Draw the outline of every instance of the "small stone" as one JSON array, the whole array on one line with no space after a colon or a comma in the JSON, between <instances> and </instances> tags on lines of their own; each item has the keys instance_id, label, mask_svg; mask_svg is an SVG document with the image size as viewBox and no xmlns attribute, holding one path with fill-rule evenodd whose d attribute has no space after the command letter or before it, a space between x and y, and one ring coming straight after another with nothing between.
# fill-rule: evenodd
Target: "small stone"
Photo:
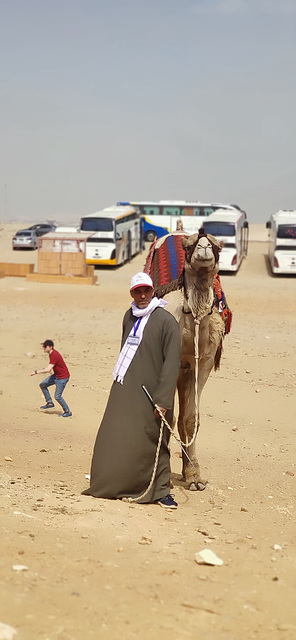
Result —
<instances>
[{"instance_id":1,"label":"small stone","mask_svg":"<svg viewBox=\"0 0 296 640\"><path fill-rule=\"evenodd\" d=\"M199 564L205 564L214 566L218 566L223 565L223 560L218 557L214 552L209 549L205 549L195 554L195 559L198 565Z\"/></svg>"},{"instance_id":2,"label":"small stone","mask_svg":"<svg viewBox=\"0 0 296 640\"><path fill-rule=\"evenodd\" d=\"M46 452L48 451L44 448L39 451L41 452Z\"/></svg>"},{"instance_id":3,"label":"small stone","mask_svg":"<svg viewBox=\"0 0 296 640\"><path fill-rule=\"evenodd\" d=\"M144 545L150 545L152 543L152 539L148 537L144 536L142 536L141 541L140 539L139 544Z\"/></svg>"},{"instance_id":4,"label":"small stone","mask_svg":"<svg viewBox=\"0 0 296 640\"><path fill-rule=\"evenodd\" d=\"M8 625L1 622L0 623L0 640L13 640L13 638L17 633L16 629Z\"/></svg>"},{"instance_id":5,"label":"small stone","mask_svg":"<svg viewBox=\"0 0 296 640\"><path fill-rule=\"evenodd\" d=\"M238 427L236 426L232 428L232 431L236 432L237 430L238 432Z\"/></svg>"},{"instance_id":6,"label":"small stone","mask_svg":"<svg viewBox=\"0 0 296 640\"><path fill-rule=\"evenodd\" d=\"M294 472L287 470L289 471L285 471L285 474L290 476L294 476L295 475Z\"/></svg>"},{"instance_id":7,"label":"small stone","mask_svg":"<svg viewBox=\"0 0 296 640\"><path fill-rule=\"evenodd\" d=\"M248 509L242 506L240 510L242 512L248 512Z\"/></svg>"},{"instance_id":8,"label":"small stone","mask_svg":"<svg viewBox=\"0 0 296 640\"><path fill-rule=\"evenodd\" d=\"M19 564L15 564L17 565L13 565L12 568L15 571L19 572L23 571L27 571L28 570L28 566Z\"/></svg>"},{"instance_id":9,"label":"small stone","mask_svg":"<svg viewBox=\"0 0 296 640\"><path fill-rule=\"evenodd\" d=\"M12 458L8 456L5 456L4 460L5 458L5 461L12 462Z\"/></svg>"}]
</instances>

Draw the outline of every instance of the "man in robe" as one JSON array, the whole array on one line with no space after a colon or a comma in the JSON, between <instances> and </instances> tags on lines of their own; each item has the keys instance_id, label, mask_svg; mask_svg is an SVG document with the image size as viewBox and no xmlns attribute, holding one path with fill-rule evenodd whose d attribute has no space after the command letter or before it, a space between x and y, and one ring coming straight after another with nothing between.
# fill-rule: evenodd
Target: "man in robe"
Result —
<instances>
[{"instance_id":1,"label":"man in robe","mask_svg":"<svg viewBox=\"0 0 296 640\"><path fill-rule=\"evenodd\" d=\"M167 422L172 425L174 396L180 365L180 333L178 324L173 316L165 310L166 301L154 297L153 282L148 274L141 272L132 277L130 291L133 300L123 319L121 350L113 374L114 379L105 411L97 436L92 457L90 487L82 494L101 498L118 499L127 499L141 503L157 503L166 508L176 508L177 504L170 493L170 473L169 430L165 425L161 436L161 420L155 405L159 407ZM144 391L143 385L153 400L153 404Z\"/></svg>"}]
</instances>

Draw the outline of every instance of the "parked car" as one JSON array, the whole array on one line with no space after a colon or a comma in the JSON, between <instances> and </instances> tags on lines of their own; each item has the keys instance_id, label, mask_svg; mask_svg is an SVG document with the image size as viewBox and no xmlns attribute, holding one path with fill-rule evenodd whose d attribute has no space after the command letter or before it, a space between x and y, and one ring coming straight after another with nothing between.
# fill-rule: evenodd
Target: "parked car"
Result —
<instances>
[{"instance_id":1,"label":"parked car","mask_svg":"<svg viewBox=\"0 0 296 640\"><path fill-rule=\"evenodd\" d=\"M57 226L49 223L41 223L39 224L35 224L27 228L30 230L35 231L35 232L38 237L43 235L47 233L55 231L56 227Z\"/></svg>"},{"instance_id":2,"label":"parked car","mask_svg":"<svg viewBox=\"0 0 296 640\"><path fill-rule=\"evenodd\" d=\"M24 230L20 230L13 236L12 243L12 250L21 249L36 249L38 246L38 238L35 230L25 229Z\"/></svg>"}]
</instances>

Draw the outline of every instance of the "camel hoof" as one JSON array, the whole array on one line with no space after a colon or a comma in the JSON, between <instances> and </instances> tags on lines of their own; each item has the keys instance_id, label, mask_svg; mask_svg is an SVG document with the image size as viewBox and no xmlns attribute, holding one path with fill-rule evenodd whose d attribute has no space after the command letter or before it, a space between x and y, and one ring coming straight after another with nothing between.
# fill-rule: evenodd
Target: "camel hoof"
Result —
<instances>
[{"instance_id":1,"label":"camel hoof","mask_svg":"<svg viewBox=\"0 0 296 640\"><path fill-rule=\"evenodd\" d=\"M191 491L201 491L205 490L206 486L206 484L202 482L191 482L188 488Z\"/></svg>"},{"instance_id":2,"label":"camel hoof","mask_svg":"<svg viewBox=\"0 0 296 640\"><path fill-rule=\"evenodd\" d=\"M193 482L189 485L188 489L191 491L196 491L198 490L197 486L195 482Z\"/></svg>"}]
</instances>

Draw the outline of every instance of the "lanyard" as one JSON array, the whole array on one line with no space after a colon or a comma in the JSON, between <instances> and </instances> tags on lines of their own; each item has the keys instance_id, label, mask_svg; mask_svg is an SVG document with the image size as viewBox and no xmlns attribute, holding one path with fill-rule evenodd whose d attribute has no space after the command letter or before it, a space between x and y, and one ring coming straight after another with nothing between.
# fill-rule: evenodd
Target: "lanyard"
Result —
<instances>
[{"instance_id":1,"label":"lanyard","mask_svg":"<svg viewBox=\"0 0 296 640\"><path fill-rule=\"evenodd\" d=\"M136 321L135 322L133 328L133 336L136 336L136 332L137 332L139 325L142 319L142 317L141 317Z\"/></svg>"}]
</instances>

